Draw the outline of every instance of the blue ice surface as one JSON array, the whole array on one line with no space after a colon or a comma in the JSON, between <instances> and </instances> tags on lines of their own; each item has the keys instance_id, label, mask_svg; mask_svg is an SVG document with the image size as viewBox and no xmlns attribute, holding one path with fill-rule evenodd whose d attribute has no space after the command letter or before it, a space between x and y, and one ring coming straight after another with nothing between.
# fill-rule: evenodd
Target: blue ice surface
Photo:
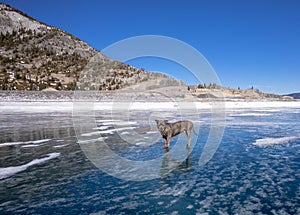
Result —
<instances>
[{"instance_id":1,"label":"blue ice surface","mask_svg":"<svg viewBox=\"0 0 300 215\"><path fill-rule=\"evenodd\" d=\"M131 214L139 213L144 214L193 214L197 213L220 214L299 214L300 202L300 139L299 135L300 127L299 109L282 109L277 111L263 110L259 111L247 110L240 111L232 110L227 113L226 127L221 144L211 160L204 166L199 166L198 161L210 131L209 114L205 113L201 114L201 122L199 136L189 159L185 160L176 167L174 171L167 173L156 179L138 182L122 180L109 175L99 169L92 164L82 151L72 128L72 120L70 115L62 113L52 115L41 113L29 116L21 113L16 116L1 116L2 120L6 126L1 129L0 156L0 168L17 167L31 162L36 159L45 161L31 166L24 170L0 180L0 213L27 214ZM155 143L148 145L123 143L120 147L118 136L114 133L108 133L106 141L113 143L109 146L119 155L132 160L146 160L164 156L166 152L162 148L162 139L158 139ZM36 142L37 147L21 147L32 141L44 140L49 140L47 144ZM58 157L48 160L43 158L52 153L60 153ZM265 145L260 146L253 144L258 140L264 140ZM171 143L172 148L180 137L174 137ZM8 146L7 142L18 142L18 144ZM138 122L137 127L143 127Z\"/></svg>"}]
</instances>

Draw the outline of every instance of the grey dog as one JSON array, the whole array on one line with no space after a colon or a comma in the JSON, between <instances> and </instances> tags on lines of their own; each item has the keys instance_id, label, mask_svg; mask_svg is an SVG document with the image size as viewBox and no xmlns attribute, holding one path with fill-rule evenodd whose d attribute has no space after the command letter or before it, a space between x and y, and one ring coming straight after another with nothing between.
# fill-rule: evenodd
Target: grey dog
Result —
<instances>
[{"instance_id":1,"label":"grey dog","mask_svg":"<svg viewBox=\"0 0 300 215\"><path fill-rule=\"evenodd\" d=\"M171 138L183 132L185 132L187 136L188 140L187 148L190 148L190 137L192 129L193 131L196 135L197 135L194 129L194 126L192 122L187 120L175 122L173 123L168 123L168 120L155 120L157 124L157 127L161 134L163 138L164 142L164 149L168 149L170 146L170 144Z\"/></svg>"}]
</instances>

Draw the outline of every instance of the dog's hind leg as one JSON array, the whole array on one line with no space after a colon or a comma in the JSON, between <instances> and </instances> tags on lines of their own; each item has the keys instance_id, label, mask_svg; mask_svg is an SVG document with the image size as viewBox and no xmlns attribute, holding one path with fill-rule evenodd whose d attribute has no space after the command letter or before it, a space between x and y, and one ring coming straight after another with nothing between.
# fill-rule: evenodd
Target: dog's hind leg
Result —
<instances>
[{"instance_id":1,"label":"dog's hind leg","mask_svg":"<svg viewBox=\"0 0 300 215\"><path fill-rule=\"evenodd\" d=\"M191 131L186 131L187 136L188 140L188 144L186 146L187 149L190 149L190 144L191 138L190 137Z\"/></svg>"},{"instance_id":2,"label":"dog's hind leg","mask_svg":"<svg viewBox=\"0 0 300 215\"><path fill-rule=\"evenodd\" d=\"M188 150L190 148L191 138L191 134L188 134L188 145L187 143L186 147Z\"/></svg>"}]
</instances>

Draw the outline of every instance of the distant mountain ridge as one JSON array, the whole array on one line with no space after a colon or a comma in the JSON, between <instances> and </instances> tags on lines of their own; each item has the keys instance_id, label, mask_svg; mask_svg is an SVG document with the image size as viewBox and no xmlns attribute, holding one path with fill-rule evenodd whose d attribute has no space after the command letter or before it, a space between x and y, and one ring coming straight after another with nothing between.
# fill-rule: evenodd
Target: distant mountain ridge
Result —
<instances>
[{"instance_id":1,"label":"distant mountain ridge","mask_svg":"<svg viewBox=\"0 0 300 215\"><path fill-rule=\"evenodd\" d=\"M285 96L288 96L293 97L295 99L300 99L300 93L292 93Z\"/></svg>"},{"instance_id":2,"label":"distant mountain ridge","mask_svg":"<svg viewBox=\"0 0 300 215\"><path fill-rule=\"evenodd\" d=\"M74 90L79 87L82 90L104 90L106 91L119 89L156 79L165 79L167 84L174 85L182 85L182 83L163 74L146 72L142 69L138 69L123 63L111 60L78 38L60 29L50 26L38 21L22 12L7 5L0 3L0 90L42 90L46 89L67 90ZM99 60L108 63L111 67L95 80L93 76L89 76L89 79L86 78L85 83L79 85L80 74L95 55ZM86 83L98 81L96 83L87 85Z\"/></svg>"},{"instance_id":3,"label":"distant mountain ridge","mask_svg":"<svg viewBox=\"0 0 300 215\"><path fill-rule=\"evenodd\" d=\"M193 97L205 99L206 98L221 98L219 97L230 99L251 99L249 100L256 99L268 99L285 100L289 100L293 99L292 96L286 95L282 96L282 95L273 94L269 93L264 93L257 89L237 89L224 87L213 84L205 85L207 84L198 84L200 85L189 86L189 91L190 93Z\"/></svg>"}]
</instances>

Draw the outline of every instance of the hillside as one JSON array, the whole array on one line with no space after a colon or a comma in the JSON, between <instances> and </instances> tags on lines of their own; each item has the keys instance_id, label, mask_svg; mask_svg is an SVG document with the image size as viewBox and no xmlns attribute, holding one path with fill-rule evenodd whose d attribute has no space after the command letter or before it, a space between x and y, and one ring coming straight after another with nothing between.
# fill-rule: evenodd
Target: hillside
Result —
<instances>
[{"instance_id":1,"label":"hillside","mask_svg":"<svg viewBox=\"0 0 300 215\"><path fill-rule=\"evenodd\" d=\"M159 78L165 79L172 85L178 85L179 82L164 75L156 73L151 73L133 67L123 63L111 60L93 48L83 41L60 29L44 24L25 14L7 5L0 3L0 90L42 90L46 89L67 90L75 90L76 86L82 90L90 90L90 88L97 90L104 90L106 91L119 89L151 80ZM95 80L93 74L84 79L87 85L77 83L82 71L94 56L99 60L112 66L106 70L101 69L101 76Z\"/></svg>"}]
</instances>

